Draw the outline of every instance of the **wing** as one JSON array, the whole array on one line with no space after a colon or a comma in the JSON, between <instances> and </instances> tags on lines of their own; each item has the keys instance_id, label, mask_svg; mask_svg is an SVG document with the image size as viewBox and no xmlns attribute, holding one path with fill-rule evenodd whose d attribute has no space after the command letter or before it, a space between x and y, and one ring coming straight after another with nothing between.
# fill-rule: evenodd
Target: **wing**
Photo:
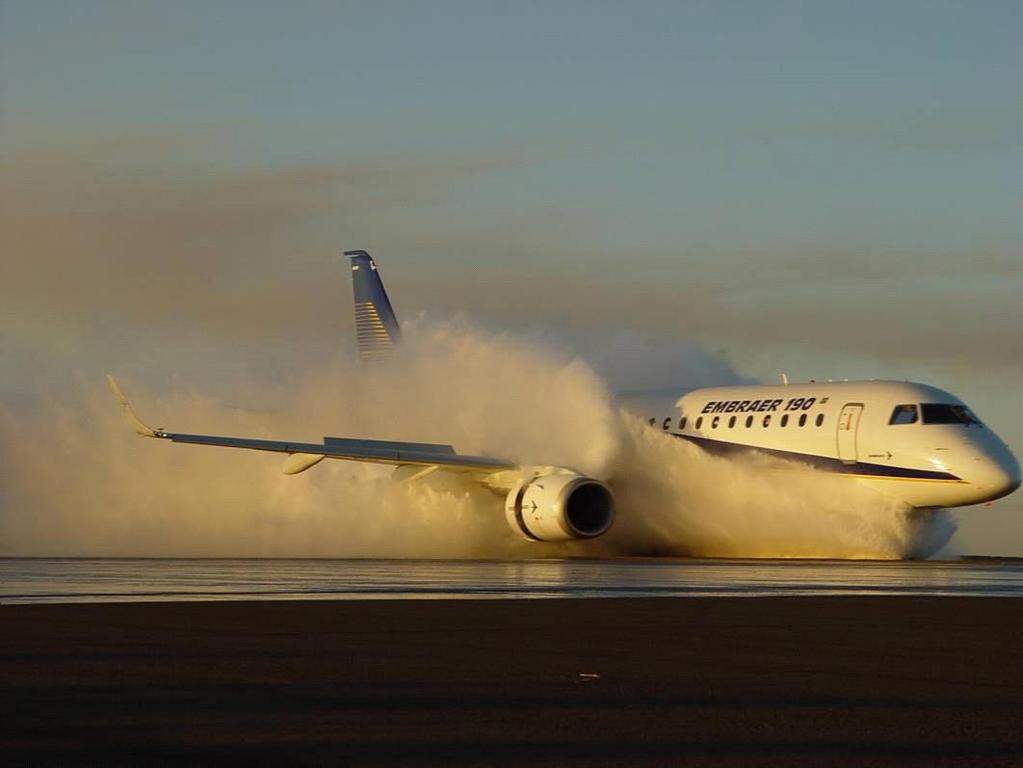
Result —
<instances>
[{"instance_id":1,"label":"wing","mask_svg":"<svg viewBox=\"0 0 1023 768\"><path fill-rule=\"evenodd\" d=\"M138 435L181 443L236 448L289 454L283 466L284 474L296 474L315 465L324 459L336 459L422 468L423 472L439 469L472 474L474 480L492 486L498 474L518 468L514 463L495 458L458 454L451 445L326 437L320 444L289 441L281 441L169 432L163 428L152 429L138 417L113 376L108 374L107 380L129 424Z\"/></svg>"}]
</instances>

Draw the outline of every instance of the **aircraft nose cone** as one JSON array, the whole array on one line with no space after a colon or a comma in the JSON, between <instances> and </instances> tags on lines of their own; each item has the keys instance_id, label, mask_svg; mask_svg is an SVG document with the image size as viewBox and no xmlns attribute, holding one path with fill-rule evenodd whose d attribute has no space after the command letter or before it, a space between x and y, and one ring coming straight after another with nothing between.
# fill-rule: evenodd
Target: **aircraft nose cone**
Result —
<instances>
[{"instance_id":1,"label":"aircraft nose cone","mask_svg":"<svg viewBox=\"0 0 1023 768\"><path fill-rule=\"evenodd\" d=\"M984 469L978 483L990 501L1009 495L1021 486L1021 470L1019 462L1009 450L1006 448L989 457L984 463Z\"/></svg>"}]
</instances>

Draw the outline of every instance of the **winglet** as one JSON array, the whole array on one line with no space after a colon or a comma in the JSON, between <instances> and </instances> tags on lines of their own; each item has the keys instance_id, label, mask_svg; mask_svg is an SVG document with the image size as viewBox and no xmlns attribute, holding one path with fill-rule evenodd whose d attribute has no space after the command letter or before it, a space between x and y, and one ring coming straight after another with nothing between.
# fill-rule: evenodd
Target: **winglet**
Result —
<instances>
[{"instance_id":1,"label":"winglet","mask_svg":"<svg viewBox=\"0 0 1023 768\"><path fill-rule=\"evenodd\" d=\"M111 374L107 374L106 377L109 385L128 423L137 434L150 437L158 437L162 435L149 427L138 418L132 407L121 390L115 378Z\"/></svg>"}]
</instances>

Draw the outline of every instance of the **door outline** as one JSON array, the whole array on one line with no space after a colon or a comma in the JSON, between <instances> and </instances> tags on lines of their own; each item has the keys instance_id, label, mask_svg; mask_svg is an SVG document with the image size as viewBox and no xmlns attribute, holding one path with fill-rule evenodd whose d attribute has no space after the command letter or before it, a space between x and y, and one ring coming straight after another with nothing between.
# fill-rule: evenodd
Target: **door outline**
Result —
<instances>
[{"instance_id":1,"label":"door outline","mask_svg":"<svg viewBox=\"0 0 1023 768\"><path fill-rule=\"evenodd\" d=\"M843 406L839 416L836 432L837 456L844 464L856 464L858 455L858 448L857 444L858 428L861 421L864 408L864 403L848 403Z\"/></svg>"}]
</instances>

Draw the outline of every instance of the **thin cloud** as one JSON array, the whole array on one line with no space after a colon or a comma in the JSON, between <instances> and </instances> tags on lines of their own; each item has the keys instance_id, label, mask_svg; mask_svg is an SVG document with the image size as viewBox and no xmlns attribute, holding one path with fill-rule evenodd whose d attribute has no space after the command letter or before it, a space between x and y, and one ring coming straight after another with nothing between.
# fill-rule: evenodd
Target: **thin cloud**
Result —
<instances>
[{"instance_id":1,"label":"thin cloud","mask_svg":"<svg viewBox=\"0 0 1023 768\"><path fill-rule=\"evenodd\" d=\"M427 157L392 156L370 161L178 175L167 158L160 167L125 168L112 146L92 145L77 152L35 153L8 158L0 175L0 225L6 257L0 295L6 316L78 324L110 319L154 325L201 326L207 333L255 338L273 333L283 320L311 327L322 320L322 308L336 300L336 286L327 282L324 255L337 253L337 231L366 229L366 217L382 223L395 213L429 206L446 197L462 181L526 162L522 152L514 148ZM162 136L155 144L167 146Z\"/></svg>"},{"instance_id":2,"label":"thin cloud","mask_svg":"<svg viewBox=\"0 0 1023 768\"><path fill-rule=\"evenodd\" d=\"M556 327L578 340L627 328L662 340L704 340L726 348L796 345L872 357L1019 369L1023 335L1023 259L1013 243L977 247L972 253L886 253L853 245L785 250L777 246L739 252L634 247L627 254L587 236L595 214L552 209L529 213L450 216L472 199L477 185L533 161L522 147L249 169L215 161L216 143L162 135L113 143L96 143L73 150L15 155L6 159L0 179L0 227L6 259L0 289L4 326L0 342L8 360L25 360L41 348L56 372L77 357L81 368L109 355L114 338L125 356L156 341L180 346L179 365L201 367L230 355L275 359L292 366L340 345L351 318L338 308L349 290L336 256L340 246L370 247L385 259L389 287L406 317L421 309L440 317L462 312L492 325L516 328Z\"/></svg>"}]
</instances>

